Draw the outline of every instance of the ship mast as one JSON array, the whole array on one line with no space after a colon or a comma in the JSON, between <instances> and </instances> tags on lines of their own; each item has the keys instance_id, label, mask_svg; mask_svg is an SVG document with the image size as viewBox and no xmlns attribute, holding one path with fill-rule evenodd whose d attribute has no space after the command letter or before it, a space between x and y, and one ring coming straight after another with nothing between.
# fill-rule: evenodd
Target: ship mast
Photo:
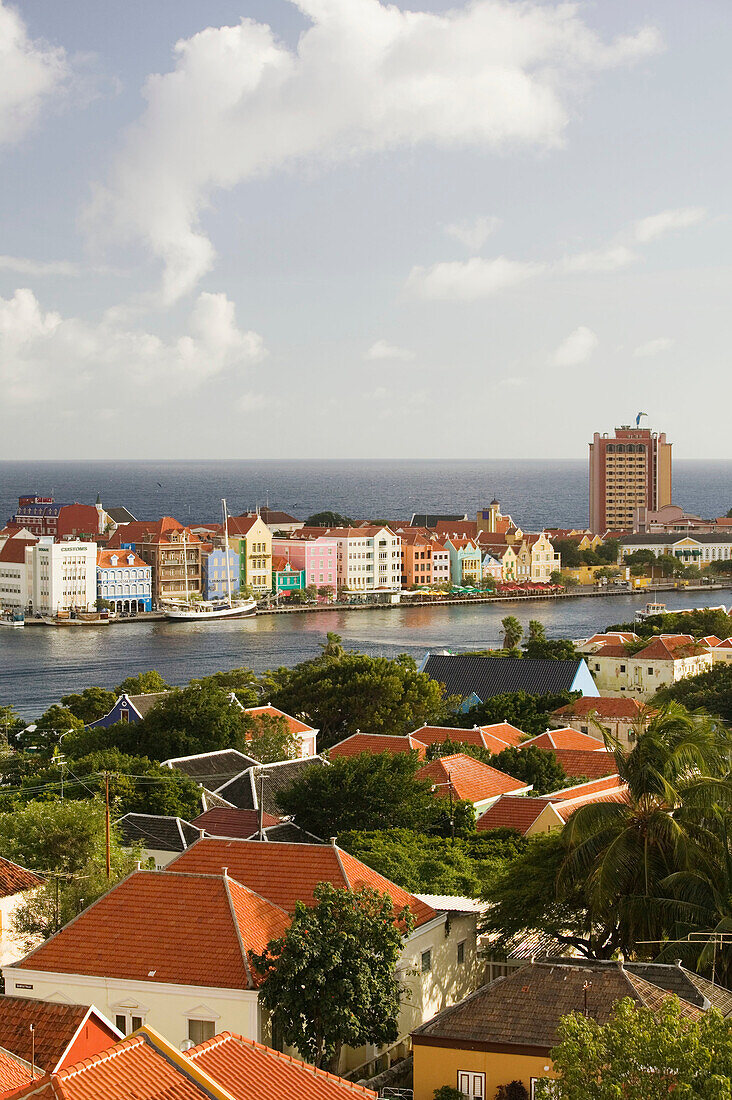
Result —
<instances>
[{"instance_id":1,"label":"ship mast","mask_svg":"<svg viewBox=\"0 0 732 1100\"><path fill-rule=\"evenodd\" d=\"M222 505L224 524L224 531L225 541L224 546L227 586L229 607L232 608L232 594L229 555L228 532L228 515L226 502L225 498L222 498Z\"/></svg>"},{"instance_id":2,"label":"ship mast","mask_svg":"<svg viewBox=\"0 0 732 1100\"><path fill-rule=\"evenodd\" d=\"M183 549L184 567L185 589L185 593L186 603L189 603L189 586L188 579L187 556L187 538L186 531L184 528L183 537Z\"/></svg>"}]
</instances>

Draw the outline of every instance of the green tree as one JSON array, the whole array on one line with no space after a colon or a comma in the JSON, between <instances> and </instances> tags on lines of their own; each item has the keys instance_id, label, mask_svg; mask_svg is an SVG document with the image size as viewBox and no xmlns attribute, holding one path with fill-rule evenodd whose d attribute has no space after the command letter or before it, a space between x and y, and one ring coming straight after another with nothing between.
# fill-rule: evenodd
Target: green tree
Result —
<instances>
[{"instance_id":1,"label":"green tree","mask_svg":"<svg viewBox=\"0 0 732 1100\"><path fill-rule=\"evenodd\" d=\"M614 565L618 562L620 555L620 543L618 539L612 538L608 538L598 547L596 552L599 559L603 562Z\"/></svg>"},{"instance_id":2,"label":"green tree","mask_svg":"<svg viewBox=\"0 0 732 1100\"><path fill-rule=\"evenodd\" d=\"M131 695L157 693L167 691L169 686L158 672L153 669L134 676L129 676L114 689L116 696L123 694Z\"/></svg>"},{"instance_id":3,"label":"green tree","mask_svg":"<svg viewBox=\"0 0 732 1100\"><path fill-rule=\"evenodd\" d=\"M305 522L305 526L337 528L340 527L350 527L354 525L354 521L348 517L333 511L324 511L311 515Z\"/></svg>"},{"instance_id":4,"label":"green tree","mask_svg":"<svg viewBox=\"0 0 732 1100\"><path fill-rule=\"evenodd\" d=\"M507 616L502 619L503 648L511 650L517 649L523 635L523 629L518 619L514 616Z\"/></svg>"},{"instance_id":5,"label":"green tree","mask_svg":"<svg viewBox=\"0 0 732 1100\"><path fill-rule=\"evenodd\" d=\"M191 685L202 685L213 684L221 688L225 691L234 693L243 706L248 707L256 706L259 701L259 681L251 668L243 667L215 673L210 676L189 681Z\"/></svg>"},{"instance_id":6,"label":"green tree","mask_svg":"<svg viewBox=\"0 0 732 1100\"><path fill-rule=\"evenodd\" d=\"M252 964L263 977L259 992L260 1003L271 1012L273 1026L281 1032L285 1042L297 1049L303 1058L316 1066L337 1072L343 1046L359 1047L365 1044L386 1044L396 1040L401 986L394 972L402 951L402 934L411 932L414 921L408 909L395 913L390 897L370 889L347 891L322 882L315 888L315 905L311 908L298 901L292 923L283 937L270 942L261 955L252 954Z\"/></svg>"},{"instance_id":7,"label":"green tree","mask_svg":"<svg viewBox=\"0 0 732 1100\"><path fill-rule=\"evenodd\" d=\"M444 1085L434 1090L433 1095L433 1100L468 1100L465 1093L449 1085Z\"/></svg>"},{"instance_id":8,"label":"green tree","mask_svg":"<svg viewBox=\"0 0 732 1100\"><path fill-rule=\"evenodd\" d=\"M113 707L117 697L114 693L100 687L86 687L82 692L62 696L60 704L83 723L88 724L107 714Z\"/></svg>"},{"instance_id":9,"label":"green tree","mask_svg":"<svg viewBox=\"0 0 732 1100\"><path fill-rule=\"evenodd\" d=\"M299 746L285 719L267 714L253 715L253 723L247 737L245 754L262 763L270 763L294 758L298 756Z\"/></svg>"},{"instance_id":10,"label":"green tree","mask_svg":"<svg viewBox=\"0 0 732 1100\"><path fill-rule=\"evenodd\" d=\"M0 743L4 741L11 743L16 740L16 736L25 724L13 707L9 706L0 705Z\"/></svg>"},{"instance_id":11,"label":"green tree","mask_svg":"<svg viewBox=\"0 0 732 1100\"><path fill-rule=\"evenodd\" d=\"M553 711L571 702L579 697L579 693L560 692L543 695L532 695L525 692L515 692L493 696L465 713L450 714L449 719L444 724L469 728L503 722L510 723L525 733L529 738L544 732L550 724L549 718Z\"/></svg>"},{"instance_id":12,"label":"green tree","mask_svg":"<svg viewBox=\"0 0 732 1100\"><path fill-rule=\"evenodd\" d=\"M676 702L691 711L703 711L721 718L728 724L732 723L732 663L721 663L715 665L709 670L698 675L683 679L658 691L653 700L653 705L665 705L670 702Z\"/></svg>"},{"instance_id":13,"label":"green tree","mask_svg":"<svg viewBox=\"0 0 732 1100\"><path fill-rule=\"evenodd\" d=\"M578 655L573 643L567 639L547 639L543 626L541 622L532 619L529 623L529 635L523 645L524 655L532 659L543 659L572 660L577 659Z\"/></svg>"},{"instance_id":14,"label":"green tree","mask_svg":"<svg viewBox=\"0 0 732 1100\"><path fill-rule=\"evenodd\" d=\"M327 632L326 637L326 642L322 647L322 657L327 658L338 659L342 658L345 654L341 636L334 632Z\"/></svg>"},{"instance_id":15,"label":"green tree","mask_svg":"<svg viewBox=\"0 0 732 1100\"><path fill-rule=\"evenodd\" d=\"M591 1017L575 1013L563 1018L558 1029L559 1042L551 1052L552 1065L559 1078L553 1081L539 1080L536 1090L538 1100L655 1100L668 1100L669 1096L683 1100L728 1100L732 1076L732 1023L714 1009L700 1015L697 1020L684 1017L678 998L669 997L656 1009L636 1005L629 997L617 1003L611 1021L603 1025Z\"/></svg>"},{"instance_id":16,"label":"green tree","mask_svg":"<svg viewBox=\"0 0 732 1100\"><path fill-rule=\"evenodd\" d=\"M373 733L402 735L422 725L447 719L449 701L444 698L442 686L423 673L418 672L413 658L403 654L393 660L351 653L338 657L321 656L291 668L281 668L265 677L265 696L279 709L302 718L320 731L319 744L323 750L363 728Z\"/></svg>"},{"instance_id":17,"label":"green tree","mask_svg":"<svg viewBox=\"0 0 732 1100\"><path fill-rule=\"evenodd\" d=\"M506 1084L499 1086L496 1093L495 1100L529 1100L529 1093L525 1085L520 1080L514 1080Z\"/></svg>"},{"instance_id":18,"label":"green tree","mask_svg":"<svg viewBox=\"0 0 732 1100\"><path fill-rule=\"evenodd\" d=\"M520 748L511 746L492 756L490 760L490 765L527 784L533 784L532 795L543 795L565 787L568 782L567 775L553 753L542 749L535 745Z\"/></svg>"},{"instance_id":19,"label":"green tree","mask_svg":"<svg viewBox=\"0 0 732 1100\"><path fill-rule=\"evenodd\" d=\"M664 881L675 872L716 865L719 857L719 843L709 825L709 816L715 803L732 806L732 785L728 780L731 734L706 718L687 714L679 705L671 704L653 717L631 750L616 746L615 758L617 773L628 785L627 801L584 804L571 817L563 832L568 852L559 878L584 889L596 914L612 914L619 926L620 946L626 952L637 949L638 942L662 939L670 930L668 906L664 904Z\"/></svg>"},{"instance_id":20,"label":"green tree","mask_svg":"<svg viewBox=\"0 0 732 1100\"><path fill-rule=\"evenodd\" d=\"M347 831L363 831L402 828L424 831L434 826L441 808L441 800L435 798L429 783L416 777L421 764L416 753L363 753L356 756L335 758L328 767L314 766L304 769L289 787L278 793L278 801L284 813L294 815L299 826L325 839Z\"/></svg>"},{"instance_id":21,"label":"green tree","mask_svg":"<svg viewBox=\"0 0 732 1100\"><path fill-rule=\"evenodd\" d=\"M652 550L646 549L639 550L624 554L624 563L630 565L654 565L657 559L655 554Z\"/></svg>"},{"instance_id":22,"label":"green tree","mask_svg":"<svg viewBox=\"0 0 732 1100\"><path fill-rule=\"evenodd\" d=\"M577 544L577 540L566 538L551 540L555 551L561 555L561 562L564 567L571 568L576 568L582 564L582 557Z\"/></svg>"}]
</instances>

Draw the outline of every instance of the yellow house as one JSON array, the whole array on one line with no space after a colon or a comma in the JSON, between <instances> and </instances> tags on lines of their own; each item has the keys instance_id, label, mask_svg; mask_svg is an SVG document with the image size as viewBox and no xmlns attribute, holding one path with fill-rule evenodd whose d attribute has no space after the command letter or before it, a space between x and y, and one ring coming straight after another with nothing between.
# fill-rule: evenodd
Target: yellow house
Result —
<instances>
[{"instance_id":1,"label":"yellow house","mask_svg":"<svg viewBox=\"0 0 732 1100\"><path fill-rule=\"evenodd\" d=\"M517 555L517 580L524 580L536 583L548 583L552 572L561 568L561 559L560 554L556 553L548 536L544 533L524 535L520 542L513 543L513 547Z\"/></svg>"},{"instance_id":2,"label":"yellow house","mask_svg":"<svg viewBox=\"0 0 732 1100\"><path fill-rule=\"evenodd\" d=\"M628 997L638 1005L658 1010L669 988L680 993L682 1014L696 1019L709 1002L696 982L704 981L679 966L617 963L563 959L530 963L492 982L412 1032L414 1059L414 1100L432 1100L435 1090L447 1085L462 1092L471 1100L493 1100L499 1087L517 1080L523 1083L533 1100L538 1079L555 1077L550 1052L557 1042L557 1031L561 1018L573 1012L587 1014L602 1024L611 1020L615 1003Z\"/></svg>"},{"instance_id":3,"label":"yellow house","mask_svg":"<svg viewBox=\"0 0 732 1100\"><path fill-rule=\"evenodd\" d=\"M229 544L238 549L240 558L240 583L242 587L249 586L258 595L272 590L272 533L259 515L255 514L228 518Z\"/></svg>"}]
</instances>

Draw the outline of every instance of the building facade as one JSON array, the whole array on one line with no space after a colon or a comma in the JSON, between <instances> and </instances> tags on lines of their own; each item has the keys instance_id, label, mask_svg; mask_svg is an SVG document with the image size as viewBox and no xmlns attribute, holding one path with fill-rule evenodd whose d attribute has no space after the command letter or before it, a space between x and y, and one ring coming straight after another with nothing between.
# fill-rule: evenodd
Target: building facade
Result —
<instances>
[{"instance_id":1,"label":"building facade","mask_svg":"<svg viewBox=\"0 0 732 1100\"><path fill-rule=\"evenodd\" d=\"M336 573L338 586L355 592L392 591L401 591L402 562L401 557L401 537L386 526L368 525L363 527L343 528L322 528L306 527L293 534L289 543L320 539L333 540L336 548Z\"/></svg>"},{"instance_id":2,"label":"building facade","mask_svg":"<svg viewBox=\"0 0 732 1100\"><path fill-rule=\"evenodd\" d=\"M303 591L307 585L305 569L298 569L285 557L273 556L273 590L277 593L286 593L296 591ZM336 586L331 582L334 592Z\"/></svg>"},{"instance_id":3,"label":"building facade","mask_svg":"<svg viewBox=\"0 0 732 1100\"><path fill-rule=\"evenodd\" d=\"M452 583L456 585L480 586L482 578L482 553L477 543L469 538L450 537L445 540L445 545L450 555L450 567Z\"/></svg>"},{"instance_id":4,"label":"building facade","mask_svg":"<svg viewBox=\"0 0 732 1100\"><path fill-rule=\"evenodd\" d=\"M239 579L240 557L238 550L232 547L224 548L222 539L220 545L203 545L201 559L202 569L202 587L204 599L209 600L227 599L229 594L229 584L232 593L238 592L240 585Z\"/></svg>"},{"instance_id":5,"label":"building facade","mask_svg":"<svg viewBox=\"0 0 732 1100\"><path fill-rule=\"evenodd\" d=\"M152 569L133 550L100 550L97 554L97 596L111 604L113 609L117 612L139 613L151 610L152 596Z\"/></svg>"},{"instance_id":6,"label":"building facade","mask_svg":"<svg viewBox=\"0 0 732 1100\"><path fill-rule=\"evenodd\" d=\"M229 544L239 552L239 575L241 588L250 587L256 595L272 591L272 532L258 514L245 515L230 517L228 521Z\"/></svg>"},{"instance_id":7,"label":"building facade","mask_svg":"<svg viewBox=\"0 0 732 1100\"><path fill-rule=\"evenodd\" d=\"M152 602L155 609L164 603L200 597L202 593L202 541L198 535L172 517L166 516L155 522L140 521L127 523L116 530L108 542L108 549L133 549L143 561L151 567L152 589Z\"/></svg>"},{"instance_id":8,"label":"building facade","mask_svg":"<svg viewBox=\"0 0 732 1100\"><path fill-rule=\"evenodd\" d=\"M702 645L697 645L691 635L659 635L637 653L629 655L623 646L611 644L603 646L588 657L587 661L601 695L616 697L626 696L641 699L648 699L662 687L669 686L682 679L698 675L711 669L713 664L713 651Z\"/></svg>"},{"instance_id":9,"label":"building facade","mask_svg":"<svg viewBox=\"0 0 732 1100\"><path fill-rule=\"evenodd\" d=\"M19 498L17 511L10 521L11 524L24 527L38 537L49 536L55 539L93 539L96 535L104 533L109 520L98 498L96 505L66 504L55 502L53 498L35 495L27 495Z\"/></svg>"},{"instance_id":10,"label":"building facade","mask_svg":"<svg viewBox=\"0 0 732 1100\"><path fill-rule=\"evenodd\" d=\"M303 587L314 585L319 588L331 587L336 589L339 583L338 568L338 543L336 539L322 534L306 537L293 534L292 537L272 539L273 554L288 561L293 570L304 573L305 583Z\"/></svg>"},{"instance_id":11,"label":"building facade","mask_svg":"<svg viewBox=\"0 0 732 1100\"><path fill-rule=\"evenodd\" d=\"M96 607L97 591L97 577L96 573L97 553L96 543L87 543L74 541L56 542L43 538L32 547L32 609L44 615L66 614L71 611L94 611Z\"/></svg>"},{"instance_id":12,"label":"building facade","mask_svg":"<svg viewBox=\"0 0 732 1100\"><path fill-rule=\"evenodd\" d=\"M625 536L620 539L621 553L623 557L640 550L649 550L657 556L668 555L675 557L683 565L695 565L702 569L716 561L726 561L732 559L732 534L728 531L722 530L718 533L698 533L685 535L657 533L641 533Z\"/></svg>"},{"instance_id":13,"label":"building facade","mask_svg":"<svg viewBox=\"0 0 732 1100\"><path fill-rule=\"evenodd\" d=\"M624 425L616 429L614 437L595 433L589 449L590 530L601 535L610 530L632 530L636 510L642 507L655 511L672 503L672 445L666 441L665 433L655 433L649 429Z\"/></svg>"}]
</instances>

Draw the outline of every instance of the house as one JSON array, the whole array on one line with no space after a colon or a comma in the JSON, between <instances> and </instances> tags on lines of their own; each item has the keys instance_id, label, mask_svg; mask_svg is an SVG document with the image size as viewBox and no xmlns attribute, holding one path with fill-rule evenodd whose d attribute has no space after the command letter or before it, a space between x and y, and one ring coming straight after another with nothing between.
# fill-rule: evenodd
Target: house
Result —
<instances>
[{"instance_id":1,"label":"house","mask_svg":"<svg viewBox=\"0 0 732 1100\"><path fill-rule=\"evenodd\" d=\"M25 1060L30 1070L31 1060L37 1076L57 1072L106 1049L122 1037L122 1033L93 1005L42 1000L6 994L0 997L0 1047Z\"/></svg>"},{"instance_id":2,"label":"house","mask_svg":"<svg viewBox=\"0 0 732 1100\"><path fill-rule=\"evenodd\" d=\"M510 746L515 747L524 741L526 736L521 730L509 723L503 722L469 728L432 726L423 726L412 732L411 737L417 741L427 745L449 741L455 744L470 744L478 748L482 748L496 754Z\"/></svg>"},{"instance_id":3,"label":"house","mask_svg":"<svg viewBox=\"0 0 732 1100\"><path fill-rule=\"evenodd\" d=\"M625 800L628 786L615 774L605 778L581 783L569 788L564 788L546 796L529 798L503 795L478 818L475 829L482 831L498 828L514 828L523 835L528 836L562 829L574 810L583 804L610 801L617 802Z\"/></svg>"},{"instance_id":4,"label":"house","mask_svg":"<svg viewBox=\"0 0 732 1100\"><path fill-rule=\"evenodd\" d=\"M43 884L43 879L34 871L23 867L0 855L0 965L4 965L20 957L23 953L22 939L14 932L14 919L17 911Z\"/></svg>"},{"instance_id":5,"label":"house","mask_svg":"<svg viewBox=\"0 0 732 1100\"><path fill-rule=\"evenodd\" d=\"M422 766L416 774L417 778L432 783L435 796L443 798L449 796L455 799L472 802L477 813L481 814L503 794L526 795L531 791L532 785L516 779L466 754L458 753L438 758Z\"/></svg>"},{"instance_id":6,"label":"house","mask_svg":"<svg viewBox=\"0 0 732 1100\"><path fill-rule=\"evenodd\" d=\"M132 549L151 569L153 607L158 608L169 600L178 601L202 594L202 548L204 540L189 527L185 526L172 517L165 516L156 521L139 521L126 523L115 530L107 544L107 550Z\"/></svg>"},{"instance_id":7,"label":"house","mask_svg":"<svg viewBox=\"0 0 732 1100\"><path fill-rule=\"evenodd\" d=\"M657 1011L668 995L667 985L678 988L677 966L629 967L614 961L575 965L574 959L530 963L486 985L460 1003L450 1007L413 1031L414 1071L414 1100L432 1100L435 1090L447 1084L476 1100L492 1100L499 1086L519 1079L533 1098L536 1081L554 1076L549 1051L557 1044L559 1020L571 1012L587 1013L600 1024L610 1022L616 1002L628 998L637 1005ZM696 1004L681 997L681 1016L698 1020L709 1003L696 987L695 977L684 971L684 981L696 989Z\"/></svg>"},{"instance_id":8,"label":"house","mask_svg":"<svg viewBox=\"0 0 732 1100\"><path fill-rule=\"evenodd\" d=\"M205 600L210 601L228 599L230 593L238 593L240 586L240 556L238 550L231 546L225 547L223 537L216 537L213 542L203 541L201 549L202 583L202 595Z\"/></svg>"},{"instance_id":9,"label":"house","mask_svg":"<svg viewBox=\"0 0 732 1100\"><path fill-rule=\"evenodd\" d=\"M425 528L409 527L398 532L401 544L401 584L403 588L410 588L414 586L428 587L435 583L443 583L450 577L441 577L436 581L433 575L433 549L437 545L444 550L443 544L435 541L432 533Z\"/></svg>"},{"instance_id":10,"label":"house","mask_svg":"<svg viewBox=\"0 0 732 1100\"><path fill-rule=\"evenodd\" d=\"M269 704L245 708L246 713L255 717L278 719L282 721L298 746L298 757L302 759L317 756L317 737L319 730Z\"/></svg>"},{"instance_id":11,"label":"house","mask_svg":"<svg viewBox=\"0 0 732 1100\"><path fill-rule=\"evenodd\" d=\"M235 749L230 748L164 760L161 766L170 768L183 773L202 787L213 790L242 773L245 769L259 766L259 762Z\"/></svg>"},{"instance_id":12,"label":"house","mask_svg":"<svg viewBox=\"0 0 732 1100\"><path fill-rule=\"evenodd\" d=\"M266 812L278 817L282 816L282 810L277 801L277 794L291 785L293 781L311 766L328 766L320 756L262 764L247 768L236 776L215 788L212 793L220 801L212 802L206 790L203 795L204 810L213 805L243 809L259 809L261 795L263 808Z\"/></svg>"},{"instance_id":13,"label":"house","mask_svg":"<svg viewBox=\"0 0 732 1100\"><path fill-rule=\"evenodd\" d=\"M439 514L417 513L412 515L410 525L423 528L436 528L441 524L460 524L465 522L469 522L467 512L461 515L455 514Z\"/></svg>"},{"instance_id":14,"label":"house","mask_svg":"<svg viewBox=\"0 0 732 1100\"><path fill-rule=\"evenodd\" d=\"M149 612L152 607L152 567L147 564L132 550L114 550L102 549L97 551L96 573L97 581L97 596L111 604L115 612Z\"/></svg>"},{"instance_id":15,"label":"house","mask_svg":"<svg viewBox=\"0 0 732 1100\"><path fill-rule=\"evenodd\" d=\"M622 558L640 550L650 550L657 557L664 555L674 556L683 566L695 565L702 569L713 562L730 560L732 556L732 533L721 528L711 533L698 533L682 535L673 533L640 533L622 536L620 540Z\"/></svg>"},{"instance_id":16,"label":"house","mask_svg":"<svg viewBox=\"0 0 732 1100\"><path fill-rule=\"evenodd\" d=\"M494 556L488 549L483 552L482 565L482 577L483 581L492 580L497 583L504 579L503 572L503 562L498 556Z\"/></svg>"},{"instance_id":17,"label":"house","mask_svg":"<svg viewBox=\"0 0 732 1100\"><path fill-rule=\"evenodd\" d=\"M177 1047L189 1041L200 1042L226 1029L258 1041L266 1036L268 1024L258 1004L258 978L250 957L286 931L298 902L313 905L316 885L324 881L346 890L369 886L388 894L398 912L407 905L414 915L414 931L405 935L399 968L409 992L400 1009L398 1039L387 1049L344 1050L341 1069L355 1070L404 1052L413 1027L475 988L481 979L482 965L477 953L477 914L448 916L435 910L333 844L262 843L258 841L202 838L161 871L135 871L14 967L4 968L6 990L16 996L88 999L130 1033L142 1025L155 1028Z\"/></svg>"},{"instance_id":18,"label":"house","mask_svg":"<svg viewBox=\"0 0 732 1100\"><path fill-rule=\"evenodd\" d=\"M296 568L286 557L273 555L272 568L274 593L298 591L303 591L306 586L306 570Z\"/></svg>"},{"instance_id":19,"label":"house","mask_svg":"<svg viewBox=\"0 0 732 1100\"><path fill-rule=\"evenodd\" d=\"M328 753L330 759L336 759L340 757L351 757L366 753L378 754L383 752L398 753L416 752L420 760L424 759L426 754L426 745L411 735L403 736L361 733L357 732L331 747Z\"/></svg>"},{"instance_id":20,"label":"house","mask_svg":"<svg viewBox=\"0 0 732 1100\"><path fill-rule=\"evenodd\" d=\"M687 634L654 636L641 651L629 655L625 647L621 645L607 644L596 650L588 659L589 665L600 693L607 696L620 696L626 693L641 699L649 698L662 687L668 686L680 680L709 670L713 664L713 651L704 646L697 644L692 636Z\"/></svg>"},{"instance_id":21,"label":"house","mask_svg":"<svg viewBox=\"0 0 732 1100\"><path fill-rule=\"evenodd\" d=\"M635 698L583 697L555 710L550 717L551 724L562 727L570 726L585 734L601 739L604 729L624 747L630 747L637 739L638 730L644 728L655 712Z\"/></svg>"},{"instance_id":22,"label":"house","mask_svg":"<svg viewBox=\"0 0 732 1100\"><path fill-rule=\"evenodd\" d=\"M167 691L133 695L125 693L120 695L109 712L100 718L88 724L87 728L108 727L120 722L127 723L136 723L142 720L156 704L163 700L170 693Z\"/></svg>"},{"instance_id":23,"label":"house","mask_svg":"<svg viewBox=\"0 0 732 1100\"><path fill-rule=\"evenodd\" d=\"M272 532L274 534L289 534L304 527L304 521L298 520L294 517L283 511L270 509L266 506L258 510L262 520Z\"/></svg>"},{"instance_id":24,"label":"house","mask_svg":"<svg viewBox=\"0 0 732 1100\"><path fill-rule=\"evenodd\" d=\"M331 588L336 589L339 583L338 543L335 538L324 535L321 529L310 528L309 532L320 531L320 534L299 535L295 532L288 538L275 538L272 543L273 553L280 559L284 558L297 573L304 574L304 587Z\"/></svg>"},{"instance_id":25,"label":"house","mask_svg":"<svg viewBox=\"0 0 732 1100\"><path fill-rule=\"evenodd\" d=\"M467 654L428 653L420 664L420 670L444 685L446 695L457 695L462 701L459 709L464 712L495 695L522 691L528 694L537 695L567 691L579 691L584 696L599 696L599 691L584 659L562 660L497 657L484 657Z\"/></svg>"},{"instance_id":26,"label":"house","mask_svg":"<svg viewBox=\"0 0 732 1100\"><path fill-rule=\"evenodd\" d=\"M200 837L199 829L181 818L161 815L128 813L115 821L120 834L123 847L131 848L142 843L144 860L153 860L156 868L161 869Z\"/></svg>"},{"instance_id":27,"label":"house","mask_svg":"<svg viewBox=\"0 0 732 1100\"><path fill-rule=\"evenodd\" d=\"M506 531L514 527L515 525L510 515L504 516L502 515L499 501L494 498L491 503L488 509L482 509L478 511L476 517L478 533L499 534L505 534Z\"/></svg>"},{"instance_id":28,"label":"house","mask_svg":"<svg viewBox=\"0 0 732 1100\"><path fill-rule=\"evenodd\" d=\"M525 748L532 745L547 751L553 751L557 749L578 749L586 751L596 751L605 749L604 742L597 738L577 730L572 727L561 727L554 729L548 730L543 733L523 741L521 747Z\"/></svg>"},{"instance_id":29,"label":"house","mask_svg":"<svg viewBox=\"0 0 732 1100\"><path fill-rule=\"evenodd\" d=\"M41 1076L14 1095L42 1100L131 1100L163 1100L249 1100L261 1094L271 1100L360 1100L375 1100L375 1093L231 1032L223 1032L182 1052L151 1028L143 1027L130 1036L74 1065Z\"/></svg>"},{"instance_id":30,"label":"house","mask_svg":"<svg viewBox=\"0 0 732 1100\"><path fill-rule=\"evenodd\" d=\"M713 664L724 663L729 663L732 659L732 638L728 638L718 642L715 646L711 647ZM702 644L708 644L707 639L702 639Z\"/></svg>"},{"instance_id":31,"label":"house","mask_svg":"<svg viewBox=\"0 0 732 1100\"><path fill-rule=\"evenodd\" d=\"M245 515L229 517L228 522L229 545L239 553L239 582L242 590L249 586L256 595L272 591L272 532L258 513L250 513Z\"/></svg>"},{"instance_id":32,"label":"house","mask_svg":"<svg viewBox=\"0 0 732 1100\"><path fill-rule=\"evenodd\" d=\"M611 632L597 633L575 644L575 649L584 655L589 655L597 651L606 645L618 645L620 646L631 645L639 640L638 635L631 631L609 631Z\"/></svg>"},{"instance_id":33,"label":"house","mask_svg":"<svg viewBox=\"0 0 732 1100\"><path fill-rule=\"evenodd\" d=\"M34 535L38 537L46 536L56 540L83 539L93 540L98 534L104 534L109 518L104 511L98 497L96 506L76 503L66 504L55 502L53 498L35 495L19 497L18 510L10 520L10 524L26 528Z\"/></svg>"},{"instance_id":34,"label":"house","mask_svg":"<svg viewBox=\"0 0 732 1100\"><path fill-rule=\"evenodd\" d=\"M536 534L527 534L514 542L513 548L517 555L516 576L517 581L529 581L533 583L549 583L552 572L561 570L561 557L554 549L550 539L544 532Z\"/></svg>"},{"instance_id":35,"label":"house","mask_svg":"<svg viewBox=\"0 0 732 1100\"><path fill-rule=\"evenodd\" d=\"M450 572L451 580L454 585L479 587L482 579L482 560L483 556L477 542L468 537L450 536L444 540L444 544L450 555Z\"/></svg>"},{"instance_id":36,"label":"house","mask_svg":"<svg viewBox=\"0 0 732 1100\"><path fill-rule=\"evenodd\" d=\"M0 547L0 608L16 611L24 611L32 607L33 571L33 562L32 549L37 541L33 536L23 537L18 532L5 539Z\"/></svg>"},{"instance_id":37,"label":"house","mask_svg":"<svg viewBox=\"0 0 732 1100\"><path fill-rule=\"evenodd\" d=\"M385 591L398 592L401 588L401 538L387 526L368 524L360 527L336 528L305 527L291 535L289 543L325 539L336 543L335 572L337 586L353 592ZM293 563L302 567L299 561Z\"/></svg>"}]
</instances>

